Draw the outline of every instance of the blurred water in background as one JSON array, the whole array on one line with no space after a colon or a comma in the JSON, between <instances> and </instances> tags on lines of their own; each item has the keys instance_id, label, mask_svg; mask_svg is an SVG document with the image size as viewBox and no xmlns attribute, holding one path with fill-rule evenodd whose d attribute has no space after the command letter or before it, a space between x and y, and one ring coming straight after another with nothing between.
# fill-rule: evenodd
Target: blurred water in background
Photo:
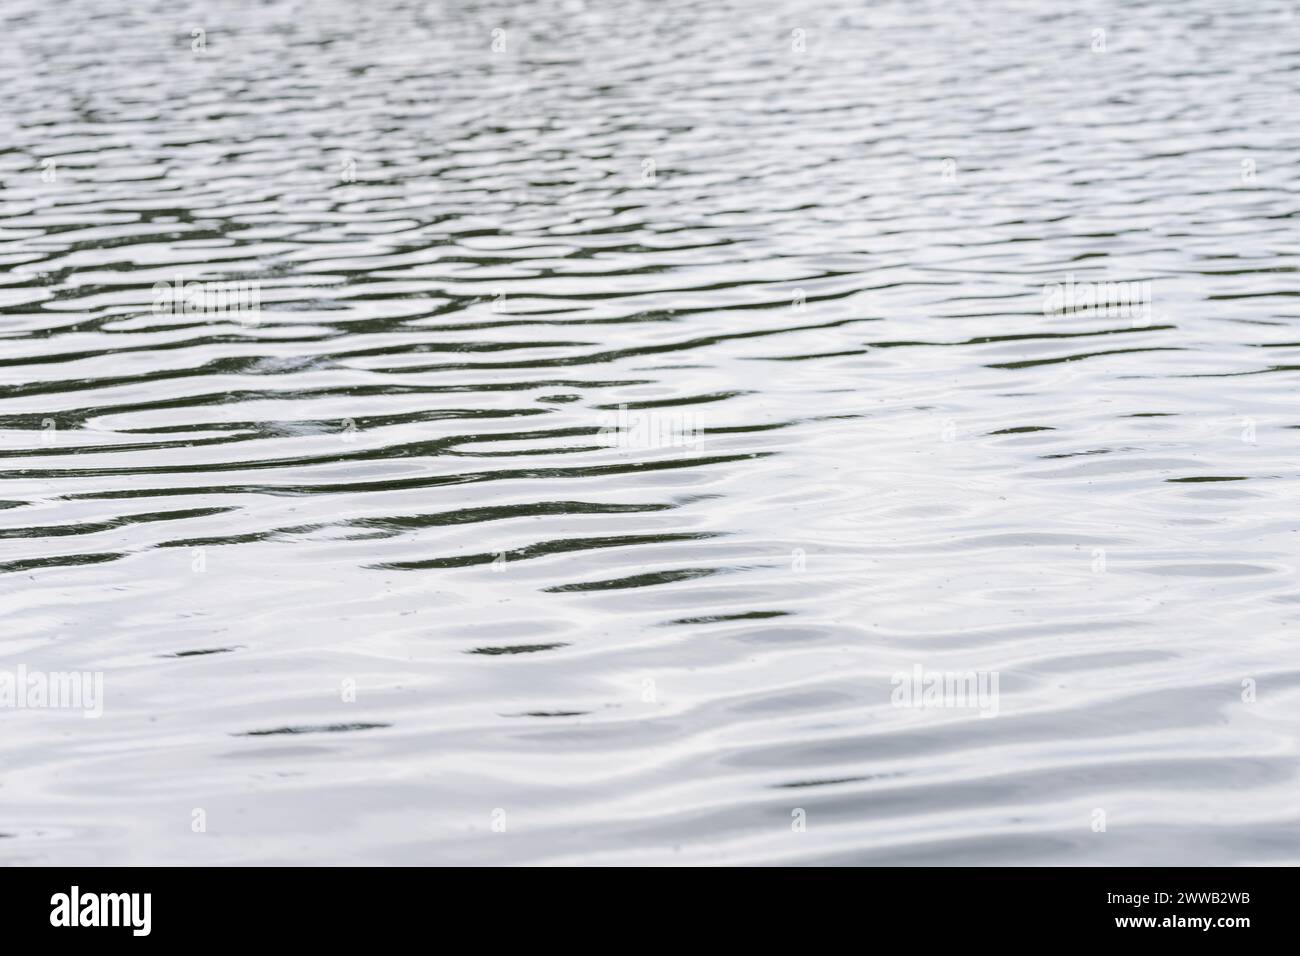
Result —
<instances>
[{"instance_id":1,"label":"blurred water in background","mask_svg":"<svg viewBox=\"0 0 1300 956\"><path fill-rule=\"evenodd\" d=\"M885 2L191 3L5 0L0 32L0 667L103 673L103 717L18 707L0 713L0 863L1259 863L1300 861L1297 530L1300 11L1282 2ZM997 710L898 705L899 675L996 674ZM157 309L179 290L241 282L257 309ZM1138 283L1140 309L1101 308L1109 283Z\"/></svg>"}]
</instances>

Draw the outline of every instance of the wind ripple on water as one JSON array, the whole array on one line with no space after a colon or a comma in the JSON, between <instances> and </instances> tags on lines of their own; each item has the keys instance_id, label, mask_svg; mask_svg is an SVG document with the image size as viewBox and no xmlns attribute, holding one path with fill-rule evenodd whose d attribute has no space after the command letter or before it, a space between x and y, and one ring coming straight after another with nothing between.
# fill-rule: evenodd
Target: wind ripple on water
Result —
<instances>
[{"instance_id":1,"label":"wind ripple on water","mask_svg":"<svg viewBox=\"0 0 1300 956\"><path fill-rule=\"evenodd\" d=\"M0 28L0 240L0 667L103 672L105 717L14 711L0 746L0 859L7 862L1236 863L1297 862L1296 428L1300 16L1283 3L897 3L531 3L14 3ZM895 677L917 669L999 675L998 714L894 706ZM255 283L258 313L158 312L158 283ZM1150 283L1150 307L1137 317L1044 306L1052 287L1066 283Z\"/></svg>"}]
</instances>

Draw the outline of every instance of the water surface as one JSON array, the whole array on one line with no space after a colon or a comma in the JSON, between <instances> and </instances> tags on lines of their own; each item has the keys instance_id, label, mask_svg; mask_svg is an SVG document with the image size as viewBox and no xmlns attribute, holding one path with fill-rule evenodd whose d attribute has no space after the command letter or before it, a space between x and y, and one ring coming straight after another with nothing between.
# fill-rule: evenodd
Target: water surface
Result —
<instances>
[{"instance_id":1,"label":"water surface","mask_svg":"<svg viewBox=\"0 0 1300 956\"><path fill-rule=\"evenodd\" d=\"M103 673L104 716L18 709L0 714L0 861L13 864L188 863L1272 863L1300 861L1297 529L1300 14L1282 2L882 2L192 3L8 0L0 17L0 667ZM925 672L998 674L998 711L894 706L894 675ZM155 311L156 282L256 282L260 314ZM1142 314L1044 309L1054 283L1150 283Z\"/></svg>"}]
</instances>

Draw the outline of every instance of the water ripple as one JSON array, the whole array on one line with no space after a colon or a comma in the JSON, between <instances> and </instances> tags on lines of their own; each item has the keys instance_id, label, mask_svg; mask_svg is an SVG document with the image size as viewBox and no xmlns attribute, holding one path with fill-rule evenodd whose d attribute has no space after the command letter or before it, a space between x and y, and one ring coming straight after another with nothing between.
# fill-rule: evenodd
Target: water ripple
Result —
<instances>
[{"instance_id":1,"label":"water ripple","mask_svg":"<svg viewBox=\"0 0 1300 956\"><path fill-rule=\"evenodd\" d=\"M1055 5L1030 1L635 2L617 9L585 0L170 3L11 0L0 19L0 512L0 670L101 672L103 718L36 710L4 716L0 861L51 863L1292 863L1297 862L1296 496L1300 150L1300 17L1284 2ZM898 682L913 673L998 676L988 707L898 705ZM1140 295L1116 314L1115 288Z\"/></svg>"}]
</instances>

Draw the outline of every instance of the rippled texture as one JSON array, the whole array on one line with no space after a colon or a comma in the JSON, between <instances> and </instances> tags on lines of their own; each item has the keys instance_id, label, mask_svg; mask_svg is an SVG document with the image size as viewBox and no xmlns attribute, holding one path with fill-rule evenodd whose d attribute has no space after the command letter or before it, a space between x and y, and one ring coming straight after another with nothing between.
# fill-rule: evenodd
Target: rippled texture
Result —
<instances>
[{"instance_id":1,"label":"rippled texture","mask_svg":"<svg viewBox=\"0 0 1300 956\"><path fill-rule=\"evenodd\" d=\"M1281 3L779 3L121 3L6 0L0 38L0 539L0 667L103 672L104 717L35 710L0 712L0 861L11 863L1298 863L1297 557L1300 16ZM1000 675L999 713L893 706L893 676L914 669ZM261 316L155 312L155 282L260 282ZM1044 307L1046 288L1074 282L1151 282L1151 310L1139 321Z\"/></svg>"}]
</instances>

